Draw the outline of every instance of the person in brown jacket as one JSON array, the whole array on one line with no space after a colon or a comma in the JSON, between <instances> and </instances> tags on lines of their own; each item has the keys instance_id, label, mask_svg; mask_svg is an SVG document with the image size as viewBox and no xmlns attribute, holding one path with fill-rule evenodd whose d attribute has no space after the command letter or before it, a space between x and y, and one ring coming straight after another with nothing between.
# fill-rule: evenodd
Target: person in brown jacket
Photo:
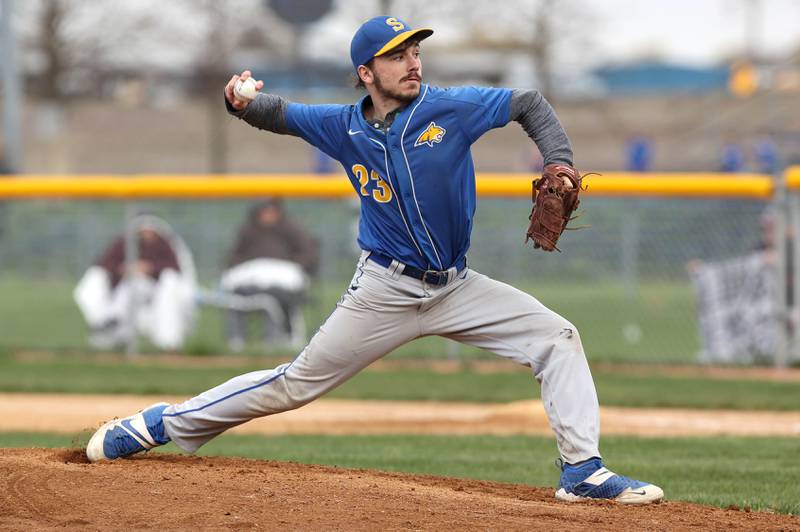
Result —
<instances>
[{"instance_id":1,"label":"person in brown jacket","mask_svg":"<svg viewBox=\"0 0 800 532\"><path fill-rule=\"evenodd\" d=\"M126 261L124 235L117 236L88 269L74 291L74 297L89 327L89 342L94 348L113 349L123 346L134 334L144 334L158 349L171 350L180 349L189 330L193 313L193 283L182 270L178 256L166 236L160 233L147 217L141 217L137 222L137 256L132 268Z\"/></svg>"},{"instance_id":2,"label":"person in brown jacket","mask_svg":"<svg viewBox=\"0 0 800 532\"><path fill-rule=\"evenodd\" d=\"M247 317L254 314L262 316L264 340L279 343L300 343L305 342L300 304L304 302L310 276L316 273L319 259L318 243L309 233L288 217L280 199L268 198L251 207L227 259L227 270L222 274L221 284L222 290L231 294L226 331L229 347L236 352L242 350L247 340Z\"/></svg>"},{"instance_id":3,"label":"person in brown jacket","mask_svg":"<svg viewBox=\"0 0 800 532\"><path fill-rule=\"evenodd\" d=\"M154 281L158 281L163 272L168 269L180 272L177 256L169 243L154 230L145 226L137 231L138 241L138 254L135 268L137 273L148 277ZM126 266L125 255L125 236L118 236L106 249L102 255L98 258L95 264L108 272L112 289L117 287L125 275Z\"/></svg>"}]
</instances>

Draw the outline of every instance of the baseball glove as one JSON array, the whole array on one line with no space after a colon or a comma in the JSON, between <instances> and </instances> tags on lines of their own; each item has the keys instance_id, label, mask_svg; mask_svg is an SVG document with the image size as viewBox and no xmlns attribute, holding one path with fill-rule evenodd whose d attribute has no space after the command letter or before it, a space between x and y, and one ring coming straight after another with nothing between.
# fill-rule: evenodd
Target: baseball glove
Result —
<instances>
[{"instance_id":1,"label":"baseball glove","mask_svg":"<svg viewBox=\"0 0 800 532\"><path fill-rule=\"evenodd\" d=\"M526 243L530 238L534 243L534 248L540 248L549 252L556 250L560 251L556 245L560 236L565 229L569 221L573 219L572 215L580 203L579 196L583 177L571 166L560 164L550 164L544 167L542 177L533 181L532 194L533 207L529 218L530 222L526 235Z\"/></svg>"}]
</instances>

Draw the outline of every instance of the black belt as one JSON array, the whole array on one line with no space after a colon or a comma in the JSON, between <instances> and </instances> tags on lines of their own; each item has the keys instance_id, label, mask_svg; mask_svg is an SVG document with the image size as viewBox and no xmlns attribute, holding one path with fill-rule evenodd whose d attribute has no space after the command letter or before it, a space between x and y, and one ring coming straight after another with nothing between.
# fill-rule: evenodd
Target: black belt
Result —
<instances>
[{"instance_id":1,"label":"black belt","mask_svg":"<svg viewBox=\"0 0 800 532\"><path fill-rule=\"evenodd\" d=\"M422 270L410 265L405 265L402 274L422 281L428 284L439 286L447 284L449 279L449 270L440 271L434 270ZM369 254L368 259L384 267L388 268L394 260L390 257L373 251ZM456 265L457 274L466 269L466 258L462 258Z\"/></svg>"}]
</instances>

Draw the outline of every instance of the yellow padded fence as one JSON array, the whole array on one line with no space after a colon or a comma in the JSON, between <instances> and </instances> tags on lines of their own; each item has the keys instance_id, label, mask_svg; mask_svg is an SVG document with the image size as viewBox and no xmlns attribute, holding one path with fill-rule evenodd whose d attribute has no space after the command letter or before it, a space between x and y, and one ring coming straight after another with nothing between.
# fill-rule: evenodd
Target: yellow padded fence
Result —
<instances>
[{"instance_id":1,"label":"yellow padded fence","mask_svg":"<svg viewBox=\"0 0 800 532\"><path fill-rule=\"evenodd\" d=\"M229 198L271 195L276 196L320 198L350 197L354 189L343 175L320 176L305 174L181 175L174 174L152 175L72 175L66 176L16 175L0 180L0 199L30 199L51 197L124 199L145 198ZM609 172L602 175L589 175L585 180L587 194L611 196L722 197L769 198L773 193L774 185L772 176L759 174L686 173L635 173ZM482 173L477 176L477 190L479 195L493 197L528 197L531 193L531 174L516 174ZM800 189L800 166L788 168L785 175L787 186Z\"/></svg>"}]
</instances>

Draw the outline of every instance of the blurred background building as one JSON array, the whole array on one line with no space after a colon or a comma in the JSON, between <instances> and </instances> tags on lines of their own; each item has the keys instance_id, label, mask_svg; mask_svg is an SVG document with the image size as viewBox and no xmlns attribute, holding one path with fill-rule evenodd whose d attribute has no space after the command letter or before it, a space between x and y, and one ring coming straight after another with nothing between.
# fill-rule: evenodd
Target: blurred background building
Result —
<instances>
[{"instance_id":1,"label":"blurred background building","mask_svg":"<svg viewBox=\"0 0 800 532\"><path fill-rule=\"evenodd\" d=\"M198 0L115 2L108 0L4 0L6 48L14 42L17 54L3 52L4 64L15 58L21 96L17 106L21 153L13 154L20 171L32 173L175 172L233 172L310 171L315 161L300 141L293 142L288 157L252 157L257 146L268 152L275 142L286 145L286 139L252 135L225 114L219 103L221 88L231 74L248 67L274 91L302 101L353 101L359 94L352 88L348 49L350 36L361 20L385 10L436 29L436 36L424 46L426 80L435 84L478 84L538 88L554 103L575 144L579 167L597 170L625 167L627 140L645 132L654 144L652 170L716 169L723 145L732 132L746 145L745 169L756 170L753 142L766 134L772 138L783 161L800 160L800 37L793 21L800 20L800 5L790 0L685 1L647 8L618 0L599 4L585 0L456 1L326 0ZM525 138L503 129L486 136L475 148L478 170L524 170ZM7 118L4 137L12 126Z\"/></svg>"}]
</instances>

